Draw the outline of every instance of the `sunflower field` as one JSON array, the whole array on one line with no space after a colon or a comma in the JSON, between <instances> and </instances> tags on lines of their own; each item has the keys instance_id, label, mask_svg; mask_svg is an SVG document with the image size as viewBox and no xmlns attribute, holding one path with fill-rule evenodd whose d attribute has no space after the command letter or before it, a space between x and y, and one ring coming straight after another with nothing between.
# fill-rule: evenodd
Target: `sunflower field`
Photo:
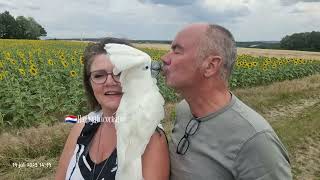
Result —
<instances>
[{"instance_id":1,"label":"sunflower field","mask_svg":"<svg viewBox=\"0 0 320 180\"><path fill-rule=\"evenodd\" d=\"M83 51L87 43L82 42L62 41L42 41L20 40L0 40L0 131L4 128L28 127L37 125L41 123L52 124L58 121L62 121L64 116L68 114L87 114L88 110L82 84ZM320 61L313 60L282 58L255 57L247 55L239 55L230 82L230 88L248 87L269 84L276 81L290 80L314 74L320 72ZM173 90L165 86L163 76L158 76L158 85L166 101L177 101L178 97ZM155 49L145 48L142 50L149 54L153 59L158 60L167 51Z\"/></svg>"}]
</instances>

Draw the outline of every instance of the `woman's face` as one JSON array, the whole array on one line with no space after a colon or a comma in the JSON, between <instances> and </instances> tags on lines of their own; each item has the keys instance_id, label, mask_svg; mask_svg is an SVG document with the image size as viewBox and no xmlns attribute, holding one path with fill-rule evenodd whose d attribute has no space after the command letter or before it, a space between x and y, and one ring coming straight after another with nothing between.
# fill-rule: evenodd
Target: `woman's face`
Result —
<instances>
[{"instance_id":1,"label":"woman's face","mask_svg":"<svg viewBox=\"0 0 320 180\"><path fill-rule=\"evenodd\" d=\"M90 70L90 81L93 91L94 95L101 107L104 113L115 113L120 103L121 98L123 93L122 92L121 84L116 80L119 80L119 76L114 76L114 77L111 75L114 67L109 58L104 54L100 54L95 56L91 65ZM108 115L113 115L111 114L105 114Z\"/></svg>"}]
</instances>

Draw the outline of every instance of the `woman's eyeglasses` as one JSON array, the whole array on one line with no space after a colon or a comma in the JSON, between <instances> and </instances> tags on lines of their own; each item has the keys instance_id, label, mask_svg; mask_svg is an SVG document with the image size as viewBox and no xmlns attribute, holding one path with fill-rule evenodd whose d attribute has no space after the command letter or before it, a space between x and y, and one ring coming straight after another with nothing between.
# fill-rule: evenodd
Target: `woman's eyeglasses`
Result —
<instances>
[{"instance_id":1,"label":"woman's eyeglasses","mask_svg":"<svg viewBox=\"0 0 320 180\"><path fill-rule=\"evenodd\" d=\"M115 75L111 72L107 72L103 70L98 70L100 71L94 71L90 73L90 78L94 83L99 84L104 84L106 81L108 77L108 75L112 75L111 76L116 83L120 83L120 77L121 73L120 73L116 75Z\"/></svg>"},{"instance_id":2,"label":"woman's eyeglasses","mask_svg":"<svg viewBox=\"0 0 320 180\"><path fill-rule=\"evenodd\" d=\"M195 134L199 128L200 122L199 120L192 118L188 123L186 127L184 136L181 138L178 144L176 151L177 154L184 155L187 151L189 147L190 144L189 137Z\"/></svg>"}]
</instances>

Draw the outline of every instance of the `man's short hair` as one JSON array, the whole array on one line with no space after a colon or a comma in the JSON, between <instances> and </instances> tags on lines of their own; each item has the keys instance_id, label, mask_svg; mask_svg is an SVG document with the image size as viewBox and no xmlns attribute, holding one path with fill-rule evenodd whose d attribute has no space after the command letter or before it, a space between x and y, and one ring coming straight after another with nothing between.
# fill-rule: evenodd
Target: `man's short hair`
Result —
<instances>
[{"instance_id":1,"label":"man's short hair","mask_svg":"<svg viewBox=\"0 0 320 180\"><path fill-rule=\"evenodd\" d=\"M217 55L221 57L223 62L223 66L220 70L220 74L222 78L226 81L228 81L232 72L236 59L237 54L236 43L233 36L230 31L223 27L215 24L209 24L208 28L203 39L201 41L199 48L198 54L201 60L202 59L203 59L209 55L213 54Z\"/></svg>"}]
</instances>

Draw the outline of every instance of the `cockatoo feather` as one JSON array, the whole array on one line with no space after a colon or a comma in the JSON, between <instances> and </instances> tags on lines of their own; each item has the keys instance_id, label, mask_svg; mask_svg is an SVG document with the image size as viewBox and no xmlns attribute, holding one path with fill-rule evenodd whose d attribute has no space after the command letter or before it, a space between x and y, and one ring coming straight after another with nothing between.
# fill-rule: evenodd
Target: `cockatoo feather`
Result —
<instances>
[{"instance_id":1,"label":"cockatoo feather","mask_svg":"<svg viewBox=\"0 0 320 180\"><path fill-rule=\"evenodd\" d=\"M118 167L116 175L116 180L143 180L142 171L142 164L141 157L150 139L156 128L164 117L164 100L156 84L156 80L151 75L151 57L147 54L139 50L129 46L121 44L113 44L112 43L104 45L111 62L115 66L113 72L115 74L121 73L120 77L120 81L123 91L123 95L116 113L116 117L118 121L115 126L117 131L117 147Z\"/></svg>"}]
</instances>

